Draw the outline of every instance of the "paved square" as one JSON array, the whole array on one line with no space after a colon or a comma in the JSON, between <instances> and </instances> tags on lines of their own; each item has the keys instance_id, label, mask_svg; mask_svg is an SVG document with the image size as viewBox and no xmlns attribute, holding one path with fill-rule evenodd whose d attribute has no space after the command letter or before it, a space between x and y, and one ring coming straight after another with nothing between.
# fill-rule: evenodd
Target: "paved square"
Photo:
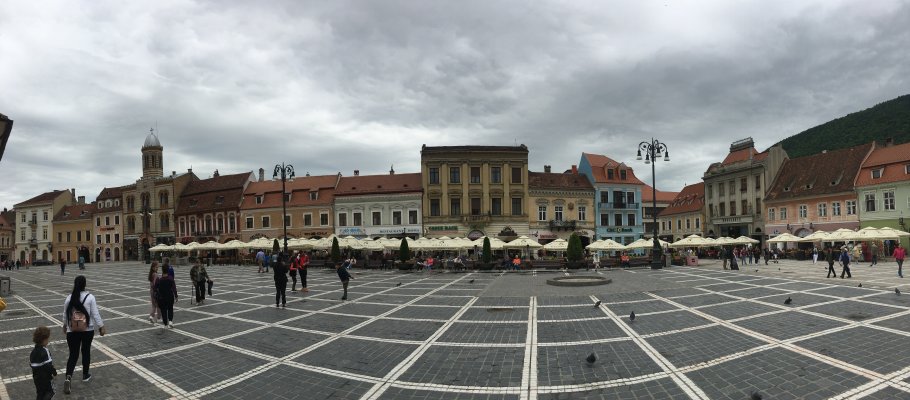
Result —
<instances>
[{"instance_id":1,"label":"paved square","mask_svg":"<svg viewBox=\"0 0 910 400\"><path fill-rule=\"evenodd\" d=\"M75 381L72 396L62 394L62 379L56 380L58 398L229 399L271 398L309 399L743 399L756 390L769 399L910 399L910 284L895 277L887 262L875 269L855 267L853 279L828 279L808 262L789 261L728 272L709 259L703 266L650 270L417 273L357 270L348 301L340 301L341 289L333 270L311 270L308 293L288 292L287 308L275 308L272 274L255 274L256 267L216 266L208 268L217 285L204 305L189 305L188 267L176 267L181 298L175 308L176 329L168 330L148 323L147 265L135 263L87 266L88 289L97 296L109 334L95 337L92 354L93 382ZM53 266L9 272L14 292L0 318L0 399L34 398L34 388L27 360L32 329L40 324L53 327L50 348L59 374L64 372L68 348L57 327L63 299L71 288L75 270L62 278ZM567 274L598 274L614 280L607 286L581 288L548 286L546 279ZM593 364L584 360L591 352L598 356ZM906 295L895 295L894 287L905 289Z\"/></svg>"}]
</instances>

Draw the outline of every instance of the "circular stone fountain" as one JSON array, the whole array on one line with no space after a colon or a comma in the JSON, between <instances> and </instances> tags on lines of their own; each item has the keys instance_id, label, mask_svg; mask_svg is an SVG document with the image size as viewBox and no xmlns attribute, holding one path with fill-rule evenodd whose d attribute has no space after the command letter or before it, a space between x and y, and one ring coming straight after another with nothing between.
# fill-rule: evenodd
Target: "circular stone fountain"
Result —
<instances>
[{"instance_id":1,"label":"circular stone fountain","mask_svg":"<svg viewBox=\"0 0 910 400\"><path fill-rule=\"evenodd\" d=\"M594 286L610 284L612 280L608 278L597 276L564 276L562 277L555 277L546 281L547 285L573 287Z\"/></svg>"}]
</instances>

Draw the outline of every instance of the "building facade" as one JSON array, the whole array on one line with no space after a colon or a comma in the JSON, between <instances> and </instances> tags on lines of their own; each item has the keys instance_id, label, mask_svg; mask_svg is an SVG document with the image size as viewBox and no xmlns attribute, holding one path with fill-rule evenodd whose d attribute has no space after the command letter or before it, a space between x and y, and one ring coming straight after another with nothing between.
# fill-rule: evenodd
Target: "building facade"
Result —
<instances>
[{"instance_id":1,"label":"building facade","mask_svg":"<svg viewBox=\"0 0 910 400\"><path fill-rule=\"evenodd\" d=\"M671 205L680 192L672 192L656 190L652 192L652 186L645 184L642 190L642 214L644 234L647 237L652 237L656 226L658 233L660 238L660 232L659 217L662 212ZM657 222L655 224L655 215L658 216ZM667 240L665 237L660 240Z\"/></svg>"},{"instance_id":2,"label":"building facade","mask_svg":"<svg viewBox=\"0 0 910 400\"><path fill-rule=\"evenodd\" d=\"M705 236L705 186L703 182L686 186L670 203L668 207L662 210L659 215L659 237L664 241L673 242L693 234Z\"/></svg>"},{"instance_id":3,"label":"building facade","mask_svg":"<svg viewBox=\"0 0 910 400\"><path fill-rule=\"evenodd\" d=\"M80 256L86 262L90 262L93 247L92 234L93 217L95 210L95 203L85 204L85 196L80 196L76 204L63 207L53 218L53 248L56 254L56 261L64 260L68 263L77 262Z\"/></svg>"},{"instance_id":4,"label":"building facade","mask_svg":"<svg viewBox=\"0 0 910 400\"><path fill-rule=\"evenodd\" d=\"M329 175L297 177L286 182L285 191L287 199L285 221L289 238L321 238L330 236L334 231L333 202L335 189L341 177L340 173L336 175ZM283 236L282 217L282 182L278 180L264 180L264 170L260 168L258 180L247 185L240 204L241 230L241 240L247 241L258 238L279 238Z\"/></svg>"},{"instance_id":5,"label":"building facade","mask_svg":"<svg viewBox=\"0 0 910 400\"><path fill-rule=\"evenodd\" d=\"M910 143L895 145L886 142L885 146L874 149L865 161L855 179L856 199L858 203L859 217L862 227L889 227L906 231L910 228ZM910 239L904 237L901 244L906 247L910 246Z\"/></svg>"},{"instance_id":6,"label":"building facade","mask_svg":"<svg viewBox=\"0 0 910 400\"><path fill-rule=\"evenodd\" d=\"M177 202L186 186L191 182L198 179L190 169L179 175L174 171L168 176L163 176L163 148L154 132L148 135L142 148L142 177L133 184L122 187L122 195L124 232L123 253L126 260L149 259L148 249L158 244L176 244L176 233L174 216Z\"/></svg>"},{"instance_id":7,"label":"building facade","mask_svg":"<svg viewBox=\"0 0 910 400\"><path fill-rule=\"evenodd\" d=\"M855 230L859 228L859 216L857 212L857 202L853 184L861 166L874 148L873 143L786 160L771 185L765 197L766 219L766 232L770 238L783 233L789 233L801 238L819 230L830 232L843 228Z\"/></svg>"},{"instance_id":8,"label":"building facade","mask_svg":"<svg viewBox=\"0 0 910 400\"><path fill-rule=\"evenodd\" d=\"M250 183L255 180L255 175L251 172L228 175L222 175L216 170L212 178L191 181L184 190L180 198L174 215L176 220L178 241L184 243L195 241L201 243L212 241L224 243L241 237L240 206L244 191Z\"/></svg>"},{"instance_id":9,"label":"building facade","mask_svg":"<svg viewBox=\"0 0 910 400\"><path fill-rule=\"evenodd\" d=\"M747 236L763 242L766 238L763 200L768 187L787 158L787 154L779 144L762 152L756 151L752 138L747 138L732 143L728 154L723 161L710 165L703 176L707 218L707 228L706 235L710 237L732 237Z\"/></svg>"},{"instance_id":10,"label":"building facade","mask_svg":"<svg viewBox=\"0 0 910 400\"><path fill-rule=\"evenodd\" d=\"M577 169L564 173L552 173L550 166L545 166L544 172L529 172L529 193L530 213L529 228L531 233L530 237L536 239L541 245L560 238L567 240L574 233L580 237L583 245L589 244L596 233L595 218L595 189L586 176L578 173Z\"/></svg>"},{"instance_id":11,"label":"building facade","mask_svg":"<svg viewBox=\"0 0 910 400\"><path fill-rule=\"evenodd\" d=\"M521 235L529 235L528 200L528 150L525 145L513 146L444 146L432 147L424 145L421 150L421 163L422 185L424 189L422 205L424 236L431 237L498 237L507 241Z\"/></svg>"},{"instance_id":12,"label":"building facade","mask_svg":"<svg viewBox=\"0 0 910 400\"><path fill-rule=\"evenodd\" d=\"M38 260L54 262L53 243L53 218L63 207L73 204L75 199L75 189L69 190L58 190L41 194L14 206L16 212L17 230L15 243L18 260L33 263Z\"/></svg>"},{"instance_id":13,"label":"building facade","mask_svg":"<svg viewBox=\"0 0 910 400\"><path fill-rule=\"evenodd\" d=\"M15 213L4 208L2 212L0 212L0 261L15 261Z\"/></svg>"},{"instance_id":14,"label":"building facade","mask_svg":"<svg viewBox=\"0 0 910 400\"><path fill-rule=\"evenodd\" d=\"M632 168L624 164L602 155L583 153L578 168L579 173L586 176L591 182L595 190L596 207L594 211L596 220L596 239L611 239L623 244L627 244L644 236L645 232L642 215L642 201L643 189L646 185L636 177Z\"/></svg>"},{"instance_id":15,"label":"building facade","mask_svg":"<svg viewBox=\"0 0 910 400\"><path fill-rule=\"evenodd\" d=\"M118 262L123 260L123 216L122 187L104 188L96 198L93 228L93 253L90 259L95 262Z\"/></svg>"},{"instance_id":16,"label":"building facade","mask_svg":"<svg viewBox=\"0 0 910 400\"><path fill-rule=\"evenodd\" d=\"M422 233L422 200L421 175L417 173L396 174L391 170L389 175L376 175L360 176L358 172L354 176L341 178L334 196L335 234L342 237L351 236L358 238L377 238L381 237L394 238L410 237L416 239Z\"/></svg>"}]
</instances>

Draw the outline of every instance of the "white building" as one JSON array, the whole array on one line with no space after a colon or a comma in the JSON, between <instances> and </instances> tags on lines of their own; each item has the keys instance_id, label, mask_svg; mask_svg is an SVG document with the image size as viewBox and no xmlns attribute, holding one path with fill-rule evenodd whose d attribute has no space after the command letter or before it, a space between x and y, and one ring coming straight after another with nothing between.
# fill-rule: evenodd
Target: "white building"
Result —
<instances>
[{"instance_id":1,"label":"white building","mask_svg":"<svg viewBox=\"0 0 910 400\"><path fill-rule=\"evenodd\" d=\"M399 238L406 236L414 238L422 235L422 219L421 201L422 197L421 178L420 173L396 174L392 171L387 175L377 175L361 176L355 170L355 176L342 177L336 189L334 201L335 221L335 234L342 237L349 236L360 238L376 238L380 237Z\"/></svg>"},{"instance_id":2,"label":"white building","mask_svg":"<svg viewBox=\"0 0 910 400\"><path fill-rule=\"evenodd\" d=\"M19 260L33 262L38 260L53 261L53 218L63 207L74 204L75 198L75 189L68 190L58 190L41 194L14 206L17 221L15 239L16 248L15 252Z\"/></svg>"}]
</instances>

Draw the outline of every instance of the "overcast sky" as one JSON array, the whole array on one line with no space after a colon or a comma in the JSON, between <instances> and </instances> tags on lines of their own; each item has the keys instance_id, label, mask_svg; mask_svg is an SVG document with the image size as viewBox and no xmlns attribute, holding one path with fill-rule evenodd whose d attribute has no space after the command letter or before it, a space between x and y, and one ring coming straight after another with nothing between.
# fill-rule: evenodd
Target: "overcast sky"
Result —
<instances>
[{"instance_id":1,"label":"overcast sky","mask_svg":"<svg viewBox=\"0 0 910 400\"><path fill-rule=\"evenodd\" d=\"M641 179L651 182L650 167L634 159L637 143L655 136L669 146L672 162L657 164L658 188L676 191L699 180L709 164L723 159L731 142L751 135L760 151L791 134L910 92L910 1L568 1L327 1L159 1L149 2L8 0L0 2L0 112L16 121L0 167L0 207L8 207L48 190L74 188L91 202L103 187L131 184L141 175L140 149L150 127L156 126L164 149L165 172L193 170L199 177L272 168L278 162L292 162L298 173L386 173L392 163L397 172L419 172L420 145L528 145L531 170L542 171L545 163L560 171L578 163L582 152L600 153L632 165Z\"/></svg>"}]
</instances>

